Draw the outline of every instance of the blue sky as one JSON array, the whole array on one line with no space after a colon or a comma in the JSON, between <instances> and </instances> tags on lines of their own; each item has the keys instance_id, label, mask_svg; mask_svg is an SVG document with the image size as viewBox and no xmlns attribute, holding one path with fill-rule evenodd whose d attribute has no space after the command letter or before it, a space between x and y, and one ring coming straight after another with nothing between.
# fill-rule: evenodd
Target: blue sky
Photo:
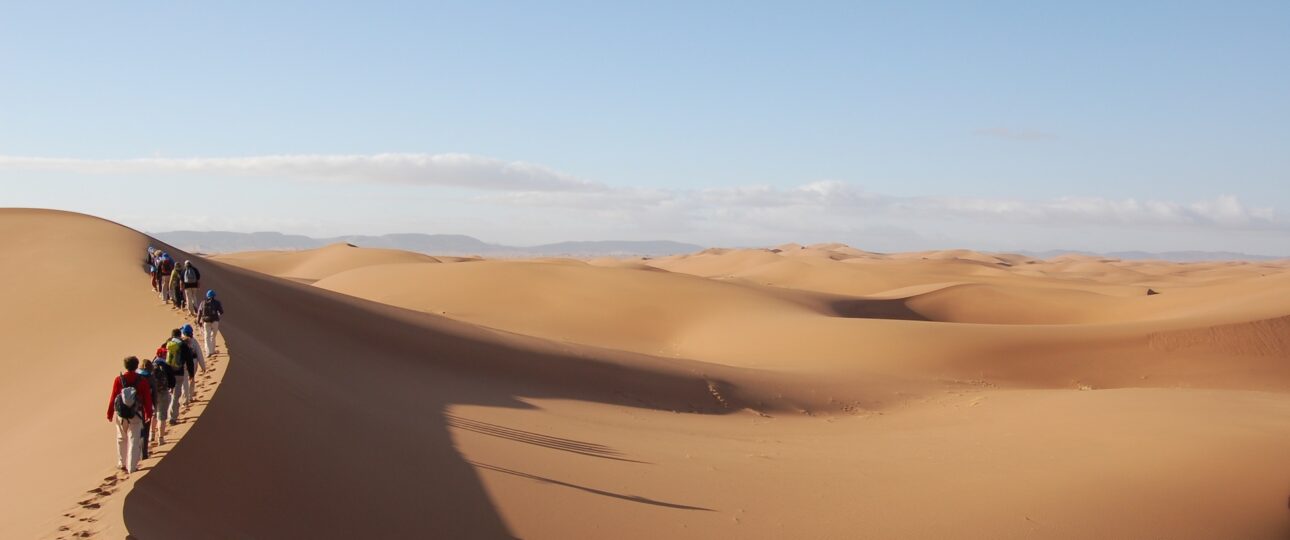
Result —
<instances>
[{"instance_id":1,"label":"blue sky","mask_svg":"<svg viewBox=\"0 0 1290 540\"><path fill-rule=\"evenodd\" d=\"M717 246L841 240L868 249L1233 249L1262 254L1290 254L1290 3L799 2L359 3L83 3L5 5L0 16L0 205L56 207L95 213L144 230L208 228L329 234L401 232L467 233L497 242L530 243L574 239L667 238ZM189 185L190 203L157 212L158 195L174 185Z\"/></svg>"}]
</instances>

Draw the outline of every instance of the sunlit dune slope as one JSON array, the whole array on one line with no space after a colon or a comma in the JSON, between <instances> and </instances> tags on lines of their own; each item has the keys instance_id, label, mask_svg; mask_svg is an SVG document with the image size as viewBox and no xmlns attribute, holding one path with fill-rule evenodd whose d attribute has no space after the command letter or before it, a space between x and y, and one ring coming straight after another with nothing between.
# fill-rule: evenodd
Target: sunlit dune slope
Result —
<instances>
[{"instance_id":1,"label":"sunlit dune slope","mask_svg":"<svg viewBox=\"0 0 1290 540\"><path fill-rule=\"evenodd\" d=\"M376 264L341 273L316 283L317 287L498 329L564 342L787 372L829 373L846 381L890 377L905 379L963 380L988 376L1002 383L1032 387L1197 385L1279 387L1287 383L1287 370L1277 362L1243 357L1215 373L1211 366L1214 352L1192 347L1182 354L1161 347L1162 336L1206 331L1212 327L1252 323L1285 314L1290 296L1290 276L1284 272L1270 276L1234 277L1172 285L1167 294L1147 295L1144 289L1099 283L1053 271L1039 279L1021 277L1009 283L1007 269L984 267L980 261L926 260L875 263L858 274L847 262L821 258L822 269L797 257L764 250L712 251L695 258L725 257L728 271L738 262L755 270L771 266L781 270L794 265L830 278L878 275L909 286L866 298L778 286L758 285L746 279L705 279L668 272L648 272L631 266L614 268L566 260L481 262L468 264ZM1164 358L1172 355L1192 359L1166 364Z\"/></svg>"},{"instance_id":2,"label":"sunlit dune slope","mask_svg":"<svg viewBox=\"0 0 1290 540\"><path fill-rule=\"evenodd\" d=\"M440 259L425 255L398 250L370 248L358 249L348 244L340 243L313 250L295 251L244 252L214 256L214 260L233 264L260 272L309 283L331 275L355 268L376 264L437 263Z\"/></svg>"},{"instance_id":3,"label":"sunlit dune slope","mask_svg":"<svg viewBox=\"0 0 1290 540\"><path fill-rule=\"evenodd\" d=\"M7 375L0 379L0 408L8 412L0 426L0 453L9 464L0 498L0 538L33 538L52 532L57 519L115 463L111 426L105 416L113 377L120 372L125 355L150 356L153 349L166 338L175 321L149 287L143 264L148 237L104 220L83 215L45 210L0 209L0 337L0 360Z\"/></svg>"},{"instance_id":4,"label":"sunlit dune slope","mask_svg":"<svg viewBox=\"0 0 1290 540\"><path fill-rule=\"evenodd\" d=\"M317 287L421 311L441 313L457 319L515 332L565 341L654 353L675 353L670 344L691 325L715 318L742 318L749 314L810 312L810 307L738 286L672 273L545 262L488 261L468 264L408 265L370 266L338 274L315 283Z\"/></svg>"}]
</instances>

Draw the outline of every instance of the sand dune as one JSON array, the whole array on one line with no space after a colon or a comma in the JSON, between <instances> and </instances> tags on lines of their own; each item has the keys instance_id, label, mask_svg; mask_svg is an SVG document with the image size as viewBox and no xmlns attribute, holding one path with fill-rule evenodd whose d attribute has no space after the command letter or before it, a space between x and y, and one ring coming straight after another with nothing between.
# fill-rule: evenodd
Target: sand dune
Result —
<instances>
[{"instance_id":1,"label":"sand dune","mask_svg":"<svg viewBox=\"0 0 1290 540\"><path fill-rule=\"evenodd\" d=\"M711 250L690 256L628 261L473 261L340 246L304 252L231 254L198 264L230 310L224 326L231 358L218 391L186 438L95 523L95 532L115 538L380 537L526 538L1041 537L1285 538L1290 529L1285 497L1290 494L1290 321L1290 267L1272 263L1179 265L1065 257L1048 261L963 251L884 255L828 244L759 250ZM42 402L31 415L0 429L0 444L24 465L6 491L0 537L52 536L58 514L112 464L111 428L100 418L104 389L121 357L154 342L152 328L174 324L149 292L138 262L150 238L111 223L63 212L0 211L0 283L24 285L6 290L6 309L0 357L21 368L57 345L73 368L56 393L7 379L3 403Z\"/></svg>"},{"instance_id":2,"label":"sand dune","mask_svg":"<svg viewBox=\"0 0 1290 540\"><path fill-rule=\"evenodd\" d=\"M443 314L460 320L554 340L683 357L678 351L669 351L677 335L702 321L725 317L740 318L742 314L806 312L808 307L738 286L673 273L544 262L491 261L467 264L372 266L335 275L315 283L317 287L421 311Z\"/></svg>"},{"instance_id":3,"label":"sand dune","mask_svg":"<svg viewBox=\"0 0 1290 540\"><path fill-rule=\"evenodd\" d=\"M391 249L358 249L351 245L340 243L313 250L297 251L245 252L214 256L214 260L227 262L258 271L308 283L351 269L376 264L436 263L441 259L425 255Z\"/></svg>"},{"instance_id":4,"label":"sand dune","mask_svg":"<svg viewBox=\"0 0 1290 540\"><path fill-rule=\"evenodd\" d=\"M8 209L0 212L0 277L4 307L0 312L0 326L4 333L0 343L0 360L9 376L0 381L0 401L10 413L0 427L0 455L11 461L4 488L0 493L0 538L32 538L53 532L60 515L116 464L111 427L104 417L112 378L120 372L122 359L128 355L148 356L176 324L173 314L161 307L142 270L142 258L149 239L115 224L82 215L45 211Z\"/></svg>"},{"instance_id":5,"label":"sand dune","mask_svg":"<svg viewBox=\"0 0 1290 540\"><path fill-rule=\"evenodd\" d=\"M1151 336L1152 347L1173 353L1181 352L1202 353L1217 357L1234 356L1264 356L1282 359L1290 358L1290 316L1265 319L1247 322L1157 333Z\"/></svg>"}]
</instances>

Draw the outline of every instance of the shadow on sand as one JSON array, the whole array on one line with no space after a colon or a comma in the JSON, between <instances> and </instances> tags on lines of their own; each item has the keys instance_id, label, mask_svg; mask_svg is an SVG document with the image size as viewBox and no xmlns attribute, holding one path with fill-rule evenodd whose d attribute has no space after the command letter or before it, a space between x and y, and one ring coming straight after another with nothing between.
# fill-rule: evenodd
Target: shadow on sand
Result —
<instances>
[{"instance_id":1,"label":"shadow on sand","mask_svg":"<svg viewBox=\"0 0 1290 540\"><path fill-rule=\"evenodd\" d=\"M625 495L574 484L513 470L477 462L469 461L475 467L528 479L544 483L567 487L594 494L638 503L683 510L712 511L712 509L654 500L643 497L631 495Z\"/></svg>"},{"instance_id":2,"label":"shadow on sand","mask_svg":"<svg viewBox=\"0 0 1290 540\"><path fill-rule=\"evenodd\" d=\"M723 403L714 398L712 388L733 386L684 361L580 349L493 331L345 296L206 260L203 275L219 291L228 312L223 329L233 361L199 421L186 436L127 496L124 515L129 534L141 538L245 538L249 537L372 538L405 537L508 538L513 536L482 486L475 467L456 452L449 427L601 459L637 462L604 445L550 436L452 416L447 411L454 405L531 408L521 397L573 399L674 411L725 414L741 408L734 397ZM613 493L489 465L480 468L639 503L693 510L710 510Z\"/></svg>"}]
</instances>

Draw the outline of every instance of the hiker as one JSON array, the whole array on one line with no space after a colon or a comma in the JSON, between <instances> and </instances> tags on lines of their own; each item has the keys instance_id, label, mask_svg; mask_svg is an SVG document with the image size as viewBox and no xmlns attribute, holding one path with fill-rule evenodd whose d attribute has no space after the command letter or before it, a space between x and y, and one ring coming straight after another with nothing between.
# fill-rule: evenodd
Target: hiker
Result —
<instances>
[{"instance_id":1,"label":"hiker","mask_svg":"<svg viewBox=\"0 0 1290 540\"><path fill-rule=\"evenodd\" d=\"M200 273L196 267L192 265L191 260L185 260L182 273L182 281L187 309L192 316L196 317L199 301Z\"/></svg>"},{"instance_id":2,"label":"hiker","mask_svg":"<svg viewBox=\"0 0 1290 540\"><path fill-rule=\"evenodd\" d=\"M185 300L185 296L183 291L182 278L183 265L172 264L173 268L170 275L170 284L173 303L176 308L183 308Z\"/></svg>"},{"instance_id":3,"label":"hiker","mask_svg":"<svg viewBox=\"0 0 1290 540\"><path fill-rule=\"evenodd\" d=\"M154 253L154 276L156 280L156 291L161 294L165 289L165 280L168 274L162 270L163 261L168 259L164 252L159 249Z\"/></svg>"},{"instance_id":4,"label":"hiker","mask_svg":"<svg viewBox=\"0 0 1290 540\"><path fill-rule=\"evenodd\" d=\"M172 330L171 337L165 344L166 352L166 363L169 371L174 377L174 384L170 400L170 406L167 423L172 426L178 424L180 399L183 394L186 380L185 357L187 349L181 338L181 329L177 328Z\"/></svg>"},{"instance_id":5,"label":"hiker","mask_svg":"<svg viewBox=\"0 0 1290 540\"><path fill-rule=\"evenodd\" d=\"M173 301L172 293L173 287L171 276L175 266L171 258L168 253L162 252L158 258L157 266L158 281L160 288L160 295L164 303Z\"/></svg>"},{"instance_id":6,"label":"hiker","mask_svg":"<svg viewBox=\"0 0 1290 540\"><path fill-rule=\"evenodd\" d=\"M149 382L153 389L155 418L151 424L156 437L151 438L159 445L165 444L166 423L169 418L169 407L171 396L175 383L175 378L166 362L166 349L164 345L157 350L152 361L151 378Z\"/></svg>"},{"instance_id":7,"label":"hiker","mask_svg":"<svg viewBox=\"0 0 1290 540\"><path fill-rule=\"evenodd\" d=\"M202 324L203 333L205 344L205 349L208 355L213 356L218 353L215 340L219 330L219 324L223 311L221 302L216 297L216 293L213 289L206 292L206 299L201 304L198 309L199 320Z\"/></svg>"},{"instance_id":8,"label":"hiker","mask_svg":"<svg viewBox=\"0 0 1290 540\"><path fill-rule=\"evenodd\" d=\"M197 373L196 368L200 366L200 373L205 374L208 368L205 363L203 350L199 342L194 338L194 327L190 324L186 324L181 328L182 340L184 345L188 347L189 351L188 358L185 364L186 374L185 405L189 404L194 401L193 388L194 380Z\"/></svg>"},{"instance_id":9,"label":"hiker","mask_svg":"<svg viewBox=\"0 0 1290 540\"><path fill-rule=\"evenodd\" d=\"M149 246L147 249L147 255L145 258L145 267L151 278L151 286L155 292L159 291L157 280L156 266L157 258L157 252L156 248Z\"/></svg>"},{"instance_id":10,"label":"hiker","mask_svg":"<svg viewBox=\"0 0 1290 540\"><path fill-rule=\"evenodd\" d=\"M137 471L141 453L142 432L145 422L151 419L153 412L149 382L135 372L139 366L139 358L131 356L124 360L125 371L114 380L111 396L107 412L107 421L116 423L119 460L117 467L129 473Z\"/></svg>"},{"instance_id":11,"label":"hiker","mask_svg":"<svg viewBox=\"0 0 1290 540\"><path fill-rule=\"evenodd\" d=\"M201 374L207 371L200 345L193 337L193 326L186 324L180 329L172 330L172 338L167 344L167 362L175 372L175 387L171 400L170 418L169 423L174 426L177 422L180 404L187 406L194 401L193 390L193 379L197 373L197 366L201 367Z\"/></svg>"},{"instance_id":12,"label":"hiker","mask_svg":"<svg viewBox=\"0 0 1290 540\"><path fill-rule=\"evenodd\" d=\"M136 374L148 383L150 398L154 407L154 414L155 416L156 398L156 386L153 381L151 362L144 361L139 363L138 367L135 371ZM141 459L148 459L149 455L149 448L152 419L153 414L143 420L143 424L140 430L141 448Z\"/></svg>"}]
</instances>

